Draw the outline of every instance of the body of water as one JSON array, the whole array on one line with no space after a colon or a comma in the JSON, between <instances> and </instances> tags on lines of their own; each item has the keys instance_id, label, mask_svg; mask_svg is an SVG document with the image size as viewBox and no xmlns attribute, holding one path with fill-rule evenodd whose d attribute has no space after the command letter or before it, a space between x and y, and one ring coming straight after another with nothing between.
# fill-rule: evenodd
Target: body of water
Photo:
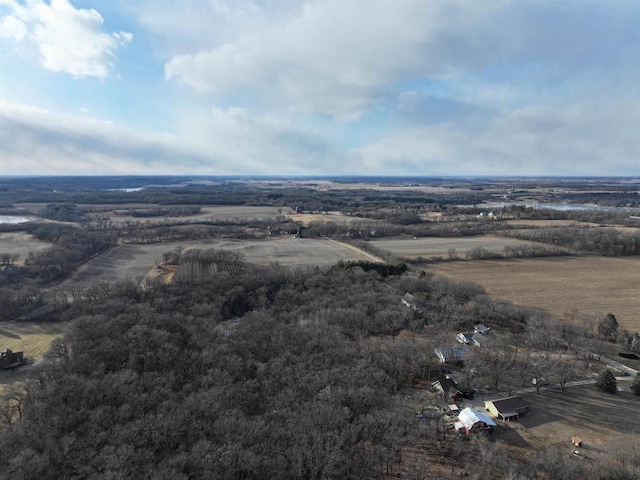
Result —
<instances>
[{"instance_id":1,"label":"body of water","mask_svg":"<svg viewBox=\"0 0 640 480\"><path fill-rule=\"evenodd\" d=\"M4 216L0 215L0 224L15 224L28 222L33 220L31 219L26 217L14 216Z\"/></svg>"},{"instance_id":2,"label":"body of water","mask_svg":"<svg viewBox=\"0 0 640 480\"><path fill-rule=\"evenodd\" d=\"M549 209L562 211L579 210L586 211L590 210L601 211L617 211L640 212L640 208L626 207L619 207L601 206L593 204L547 203L523 202L504 202L500 203L488 205L486 207L501 208L509 206L522 206L527 208L542 209Z\"/></svg>"}]
</instances>

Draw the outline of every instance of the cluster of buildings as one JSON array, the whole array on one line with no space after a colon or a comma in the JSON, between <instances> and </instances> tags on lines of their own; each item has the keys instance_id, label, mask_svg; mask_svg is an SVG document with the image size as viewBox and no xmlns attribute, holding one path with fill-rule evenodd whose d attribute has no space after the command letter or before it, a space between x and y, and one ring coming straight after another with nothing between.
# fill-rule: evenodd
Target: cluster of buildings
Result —
<instances>
[{"instance_id":1,"label":"cluster of buildings","mask_svg":"<svg viewBox=\"0 0 640 480\"><path fill-rule=\"evenodd\" d=\"M463 345L457 346L435 348L434 353L442 363L454 363L464 361L465 356L469 350L469 346L474 346L480 348L485 348L489 347L492 341L490 334L491 328L481 324L476 324L473 332L461 332L456 335L456 340Z\"/></svg>"}]
</instances>

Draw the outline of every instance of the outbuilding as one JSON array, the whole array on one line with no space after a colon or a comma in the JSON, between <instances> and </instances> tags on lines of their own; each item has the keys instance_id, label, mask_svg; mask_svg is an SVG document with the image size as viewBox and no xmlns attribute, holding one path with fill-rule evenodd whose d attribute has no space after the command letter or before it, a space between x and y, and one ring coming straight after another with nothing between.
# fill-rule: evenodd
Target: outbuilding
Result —
<instances>
[{"instance_id":1,"label":"outbuilding","mask_svg":"<svg viewBox=\"0 0 640 480\"><path fill-rule=\"evenodd\" d=\"M495 416L503 419L504 420L517 419L519 415L525 413L528 408L523 398L519 396L513 396L493 400L485 401L485 408Z\"/></svg>"}]
</instances>

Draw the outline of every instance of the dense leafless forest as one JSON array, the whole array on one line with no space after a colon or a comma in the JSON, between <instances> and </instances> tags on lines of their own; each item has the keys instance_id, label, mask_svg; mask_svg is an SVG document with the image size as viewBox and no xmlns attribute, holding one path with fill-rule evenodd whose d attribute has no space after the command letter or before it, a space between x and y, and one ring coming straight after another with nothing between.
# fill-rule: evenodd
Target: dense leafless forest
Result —
<instances>
[{"instance_id":1,"label":"dense leafless forest","mask_svg":"<svg viewBox=\"0 0 640 480\"><path fill-rule=\"evenodd\" d=\"M640 473L640 421L634 414L640 404L640 337L635 317L613 311L581 311L570 308L561 316L495 299L480 284L454 281L431 271L432 266L452 262L589 257L636 260L640 252L640 184L632 179L284 179L106 177L80 181L74 178L0 179L0 216L24 221L0 224L0 352L12 341L29 356L29 343L11 330L16 326L64 325L64 336L57 331L44 358L13 371L0 369L0 477L34 479L80 478L233 479L452 478L592 478L635 479ZM450 394L432 388L445 378L457 381L461 407L479 399L521 394L532 407L519 424L501 421L489 436L458 434L454 429ZM478 239L466 252L449 246L445 254L411 253L399 241ZM465 359L447 358L443 364L434 352L462 347L455 337L479 325L488 325L492 333L465 347ZM585 449L575 454L565 433L572 427L584 437ZM578 425L566 406L550 416L549 411L572 398L576 410L585 410ZM126 272L116 281L100 281L116 270ZM144 275L132 275L125 267L136 262ZM624 421L601 418L630 412ZM501 249L490 248L497 241L513 240Z\"/></svg>"}]
</instances>

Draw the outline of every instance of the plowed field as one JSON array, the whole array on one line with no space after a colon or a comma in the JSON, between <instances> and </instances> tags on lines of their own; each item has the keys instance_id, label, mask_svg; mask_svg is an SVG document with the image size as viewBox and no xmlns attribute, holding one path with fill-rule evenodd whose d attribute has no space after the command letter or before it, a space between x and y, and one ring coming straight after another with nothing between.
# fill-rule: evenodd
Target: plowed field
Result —
<instances>
[{"instance_id":1,"label":"plowed field","mask_svg":"<svg viewBox=\"0 0 640 480\"><path fill-rule=\"evenodd\" d=\"M614 258L602 257L557 257L549 259L540 259L464 261L446 263L430 266L426 269L453 279L476 282L485 288L487 292L496 298L506 300L518 305L541 308L556 316L561 316L570 309L575 308L583 315L592 316L600 316L610 312L614 314L623 327L633 331L640 331L640 258L636 257Z\"/></svg>"},{"instance_id":2,"label":"plowed field","mask_svg":"<svg viewBox=\"0 0 640 480\"><path fill-rule=\"evenodd\" d=\"M395 255L410 258L440 256L447 257L449 249L455 249L458 256L464 257L466 253L476 248L482 248L495 253L504 253L504 247L529 244L533 243L516 239L487 235L467 237L421 237L415 238L406 236L402 237L392 237L373 240L371 242L375 247L389 252Z\"/></svg>"}]
</instances>

